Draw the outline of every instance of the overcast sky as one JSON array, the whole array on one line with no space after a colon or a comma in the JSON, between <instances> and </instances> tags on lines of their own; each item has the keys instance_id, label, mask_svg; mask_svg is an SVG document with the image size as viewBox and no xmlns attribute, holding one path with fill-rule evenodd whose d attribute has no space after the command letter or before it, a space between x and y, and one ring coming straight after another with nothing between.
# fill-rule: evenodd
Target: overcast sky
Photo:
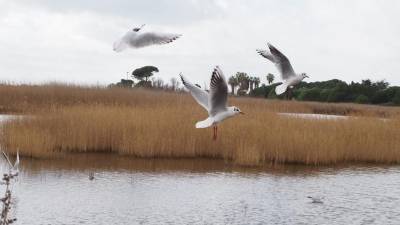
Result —
<instances>
[{"instance_id":1,"label":"overcast sky","mask_svg":"<svg viewBox=\"0 0 400 225\"><path fill-rule=\"evenodd\" d=\"M56 81L91 84L116 82L120 79L126 77L126 72L145 65L155 65L161 70L156 76L168 80L182 72L190 79L201 84L208 80L214 65L220 65L227 77L238 71L246 72L252 76L259 76L264 83L266 73L278 73L273 64L256 54L255 48L266 48L266 43L270 42L283 52L291 61L296 72L306 72L310 77L309 81L324 80L336 78L348 81L359 81L365 78L376 80L384 79L394 85L400 85L400 1L394 0L379 1L361 0L326 1L320 0L298 1L238 0L127 0L108 1L100 0L71 0L67 1L43 0L0 0L0 81L32 83ZM144 23L148 24L143 31L161 31L184 34L181 38L170 44L126 51L118 53L112 51L112 43L130 29Z\"/></svg>"}]
</instances>

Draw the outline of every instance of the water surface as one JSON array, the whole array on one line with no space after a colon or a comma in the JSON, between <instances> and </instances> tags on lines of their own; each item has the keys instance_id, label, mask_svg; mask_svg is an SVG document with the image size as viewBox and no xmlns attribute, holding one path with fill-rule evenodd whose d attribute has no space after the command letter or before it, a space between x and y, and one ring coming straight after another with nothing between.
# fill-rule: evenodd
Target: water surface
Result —
<instances>
[{"instance_id":1,"label":"water surface","mask_svg":"<svg viewBox=\"0 0 400 225\"><path fill-rule=\"evenodd\" d=\"M305 119L320 120L332 120L347 119L351 117L347 116L339 115L321 114L303 113L278 113L279 115L288 117Z\"/></svg>"},{"instance_id":2,"label":"water surface","mask_svg":"<svg viewBox=\"0 0 400 225\"><path fill-rule=\"evenodd\" d=\"M105 154L88 155L84 154L75 154L63 159L43 160L21 159L21 173L13 188L14 205L12 211L18 219L17 224L178 224L400 224L400 166L350 166L317 168L313 167L287 166L266 166L262 168L250 168L234 167L218 160L139 160L121 156ZM310 195L324 198L324 204L313 204L305 197ZM88 178L90 172L94 172L94 181ZM5 171L5 163L1 161L1 172Z\"/></svg>"}]
</instances>

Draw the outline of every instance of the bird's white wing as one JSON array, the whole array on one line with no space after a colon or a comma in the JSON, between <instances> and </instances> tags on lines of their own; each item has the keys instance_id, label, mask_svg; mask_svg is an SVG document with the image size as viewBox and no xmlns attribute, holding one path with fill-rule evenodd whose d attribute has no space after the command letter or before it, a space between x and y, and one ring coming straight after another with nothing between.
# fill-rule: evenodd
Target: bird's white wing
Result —
<instances>
[{"instance_id":1,"label":"bird's white wing","mask_svg":"<svg viewBox=\"0 0 400 225\"><path fill-rule=\"evenodd\" d=\"M195 100L203 107L208 111L209 111L209 104L208 100L209 98L209 94L205 91L198 87L199 86L194 85L186 80L182 74L180 74L180 77L184 86L188 89Z\"/></svg>"},{"instance_id":2,"label":"bird's white wing","mask_svg":"<svg viewBox=\"0 0 400 225\"><path fill-rule=\"evenodd\" d=\"M138 48L156 44L160 45L161 44L165 44L170 43L177 39L182 35L178 34L162 33L154 32L145 32L147 33L142 33L129 40L129 45L130 43L131 47Z\"/></svg>"},{"instance_id":3,"label":"bird's white wing","mask_svg":"<svg viewBox=\"0 0 400 225\"><path fill-rule=\"evenodd\" d=\"M295 73L292 67L288 58L272 45L269 43L268 42L268 46L273 57L273 61L275 64L280 73L281 73L282 79L287 79L292 76L295 76Z\"/></svg>"},{"instance_id":4,"label":"bird's white wing","mask_svg":"<svg viewBox=\"0 0 400 225\"><path fill-rule=\"evenodd\" d=\"M256 50L258 54L259 54L263 57L266 58L272 62L275 63L274 58L272 54L265 50L259 49Z\"/></svg>"},{"instance_id":5,"label":"bird's white wing","mask_svg":"<svg viewBox=\"0 0 400 225\"><path fill-rule=\"evenodd\" d=\"M121 38L118 40L114 42L113 46L113 50L117 52L120 52L124 50L129 47L128 43L126 41L124 36L123 38Z\"/></svg>"},{"instance_id":6,"label":"bird's white wing","mask_svg":"<svg viewBox=\"0 0 400 225\"><path fill-rule=\"evenodd\" d=\"M210 93L209 97L210 109L210 114L213 116L217 114L217 113L221 111L226 110L227 104L228 87L223 73L221 69L220 69L217 65L212 74L210 85Z\"/></svg>"}]
</instances>

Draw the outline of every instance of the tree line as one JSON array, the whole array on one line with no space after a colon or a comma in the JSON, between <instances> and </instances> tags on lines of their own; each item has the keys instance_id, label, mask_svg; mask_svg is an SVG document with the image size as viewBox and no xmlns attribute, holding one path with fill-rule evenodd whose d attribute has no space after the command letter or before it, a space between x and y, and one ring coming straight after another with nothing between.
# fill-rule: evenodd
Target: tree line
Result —
<instances>
[{"instance_id":1,"label":"tree line","mask_svg":"<svg viewBox=\"0 0 400 225\"><path fill-rule=\"evenodd\" d=\"M355 82L353 81L349 84L343 81L336 79L326 81L310 82L301 82L293 91L293 98L300 101L336 102L334 103L344 102L348 102L364 104L395 105L400 105L400 87L396 86L390 86L389 83L383 80L374 82L369 79L363 80L360 82ZM254 90L250 95L255 96L260 96L271 99L284 98L281 96L276 96L274 88L281 83L274 83L269 85L263 85L259 88Z\"/></svg>"},{"instance_id":2,"label":"tree line","mask_svg":"<svg viewBox=\"0 0 400 225\"><path fill-rule=\"evenodd\" d=\"M350 102L364 104L400 105L400 87L396 86L392 86L387 82L383 80L379 81L372 81L368 79L356 82L347 83L338 79L332 79L332 80L312 82L302 82L294 88L291 98L300 101L337 102ZM236 74L229 77L227 82L230 87L230 95L261 97L271 99L283 99L284 95L278 96L275 93L275 87L281 83L274 83L275 76L270 73L266 75L267 84L261 83L260 78L256 76L251 76L244 72L237 72ZM159 72L158 68L153 66L145 66L134 70L131 74L131 79L122 79L118 83L108 85L111 87L120 87L129 88L138 87L153 88L167 90L181 90L180 85L180 81L176 78L172 78L168 83L160 78L153 78L154 73ZM201 87L198 83L197 86ZM205 90L207 87L203 87Z\"/></svg>"}]
</instances>

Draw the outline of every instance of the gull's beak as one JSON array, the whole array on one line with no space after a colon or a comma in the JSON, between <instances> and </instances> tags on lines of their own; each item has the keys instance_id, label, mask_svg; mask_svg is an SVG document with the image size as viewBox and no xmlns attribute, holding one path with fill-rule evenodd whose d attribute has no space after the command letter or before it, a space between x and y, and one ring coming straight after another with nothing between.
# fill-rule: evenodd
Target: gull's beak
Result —
<instances>
[{"instance_id":1,"label":"gull's beak","mask_svg":"<svg viewBox=\"0 0 400 225\"><path fill-rule=\"evenodd\" d=\"M245 113L241 111L239 113L243 115L245 115Z\"/></svg>"},{"instance_id":2,"label":"gull's beak","mask_svg":"<svg viewBox=\"0 0 400 225\"><path fill-rule=\"evenodd\" d=\"M309 76L307 75L304 76L307 78L309 78Z\"/></svg>"},{"instance_id":3,"label":"gull's beak","mask_svg":"<svg viewBox=\"0 0 400 225\"><path fill-rule=\"evenodd\" d=\"M142 24L140 27L136 28L133 29L133 31L137 32L141 30L145 25L146 24Z\"/></svg>"}]
</instances>

